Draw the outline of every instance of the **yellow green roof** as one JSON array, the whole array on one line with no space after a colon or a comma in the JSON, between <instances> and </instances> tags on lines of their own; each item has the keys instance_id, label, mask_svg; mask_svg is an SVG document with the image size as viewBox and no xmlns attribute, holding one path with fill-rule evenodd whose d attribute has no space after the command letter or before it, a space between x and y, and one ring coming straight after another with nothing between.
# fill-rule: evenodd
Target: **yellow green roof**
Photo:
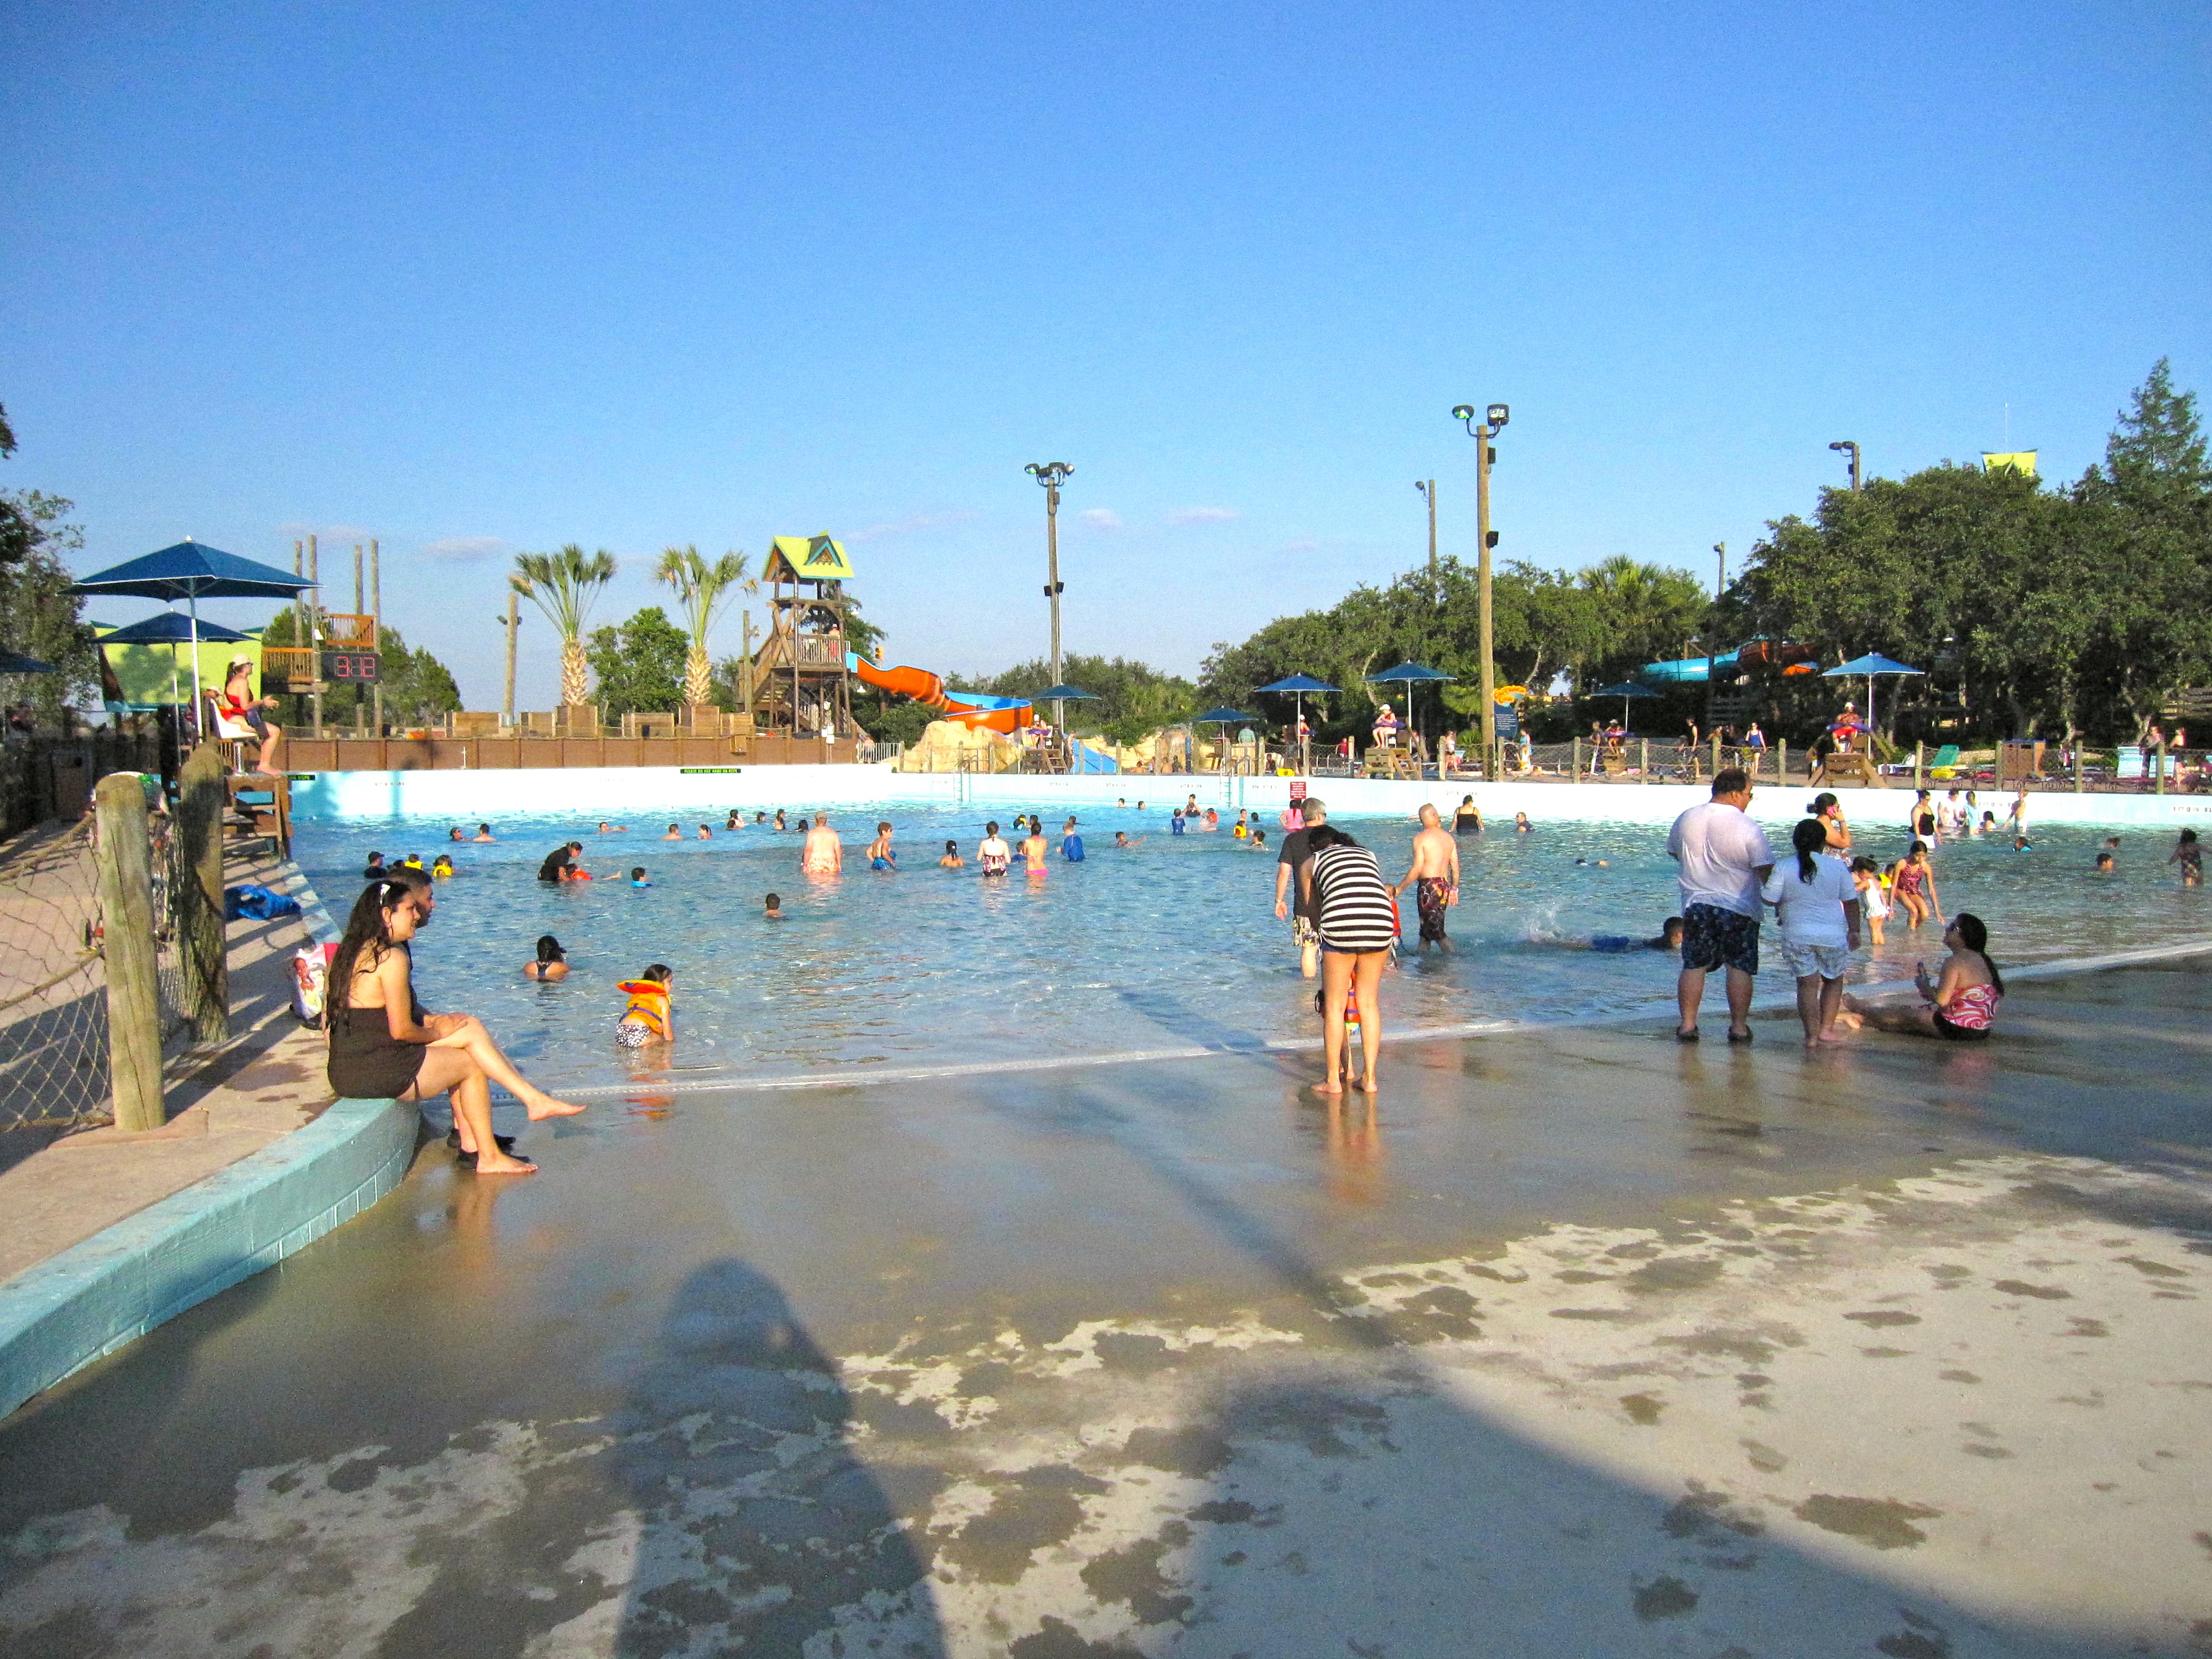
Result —
<instances>
[{"instance_id":1,"label":"yellow green roof","mask_svg":"<svg viewBox=\"0 0 2212 1659\"><path fill-rule=\"evenodd\" d=\"M774 536L763 574L769 580L824 581L851 580L854 574L842 544L824 533L810 537Z\"/></svg>"}]
</instances>

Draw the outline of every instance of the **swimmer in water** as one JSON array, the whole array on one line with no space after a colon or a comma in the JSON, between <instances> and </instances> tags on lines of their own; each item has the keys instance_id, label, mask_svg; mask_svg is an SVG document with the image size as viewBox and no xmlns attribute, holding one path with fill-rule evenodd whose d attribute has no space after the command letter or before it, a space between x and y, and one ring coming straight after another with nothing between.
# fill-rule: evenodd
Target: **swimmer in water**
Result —
<instances>
[{"instance_id":1,"label":"swimmer in water","mask_svg":"<svg viewBox=\"0 0 2212 1659\"><path fill-rule=\"evenodd\" d=\"M866 849L872 871L896 871L896 854L892 846L892 825L888 822L879 822L876 836Z\"/></svg>"},{"instance_id":2,"label":"swimmer in water","mask_svg":"<svg viewBox=\"0 0 2212 1659\"><path fill-rule=\"evenodd\" d=\"M771 891L765 896L764 903L763 919L769 921L781 921L785 919L781 905L780 896Z\"/></svg>"},{"instance_id":3,"label":"swimmer in water","mask_svg":"<svg viewBox=\"0 0 2212 1659\"><path fill-rule=\"evenodd\" d=\"M713 838L713 833L709 826L705 823L700 823L697 828L697 839L705 840Z\"/></svg>"},{"instance_id":4,"label":"swimmer in water","mask_svg":"<svg viewBox=\"0 0 2212 1659\"><path fill-rule=\"evenodd\" d=\"M996 821L990 821L986 827L986 836L979 847L979 862L984 877L999 877L1006 874L1012 860L1012 848L1000 835L1000 826Z\"/></svg>"},{"instance_id":5,"label":"swimmer in water","mask_svg":"<svg viewBox=\"0 0 2212 1659\"><path fill-rule=\"evenodd\" d=\"M2185 828L2180 830L2176 846L2166 862L2168 866L2179 865L2182 885L2194 888L2202 884L2202 851L2197 831L2193 828Z\"/></svg>"},{"instance_id":6,"label":"swimmer in water","mask_svg":"<svg viewBox=\"0 0 2212 1659\"><path fill-rule=\"evenodd\" d=\"M956 840L948 840L944 843L945 852L939 861L940 868L957 869L964 868L964 861L960 855Z\"/></svg>"},{"instance_id":7,"label":"swimmer in water","mask_svg":"<svg viewBox=\"0 0 2212 1659\"><path fill-rule=\"evenodd\" d=\"M1248 850L1261 851L1267 851L1267 840L1265 829L1255 823L1251 830L1248 843Z\"/></svg>"},{"instance_id":8,"label":"swimmer in water","mask_svg":"<svg viewBox=\"0 0 2212 1659\"><path fill-rule=\"evenodd\" d=\"M1043 878L1047 872L1048 845L1042 833L1032 823L1030 833L1022 842L1020 849L1025 863L1026 873L1033 879Z\"/></svg>"},{"instance_id":9,"label":"swimmer in water","mask_svg":"<svg viewBox=\"0 0 2212 1659\"><path fill-rule=\"evenodd\" d=\"M636 1048L669 1042L672 1038L672 971L664 963L653 963L635 980L623 981L617 988L629 998L616 1029L616 1042L623 1048Z\"/></svg>"},{"instance_id":10,"label":"swimmer in water","mask_svg":"<svg viewBox=\"0 0 2212 1659\"><path fill-rule=\"evenodd\" d=\"M630 872L629 885L635 890L649 889L652 885L645 866L633 866Z\"/></svg>"},{"instance_id":11,"label":"swimmer in water","mask_svg":"<svg viewBox=\"0 0 2212 1659\"><path fill-rule=\"evenodd\" d=\"M777 809L774 819L774 826L776 830L782 831L787 829L785 809Z\"/></svg>"},{"instance_id":12,"label":"swimmer in water","mask_svg":"<svg viewBox=\"0 0 2212 1659\"><path fill-rule=\"evenodd\" d=\"M1240 841L1244 840L1249 833L1249 821L1248 810L1240 809L1237 820L1232 828L1232 838Z\"/></svg>"},{"instance_id":13,"label":"swimmer in water","mask_svg":"<svg viewBox=\"0 0 2212 1659\"><path fill-rule=\"evenodd\" d=\"M1078 819L1071 815L1063 826L1061 852L1064 859L1070 862L1085 861L1085 849L1082 838L1078 830Z\"/></svg>"},{"instance_id":14,"label":"swimmer in water","mask_svg":"<svg viewBox=\"0 0 2212 1659\"><path fill-rule=\"evenodd\" d=\"M2095 856L2094 867L2095 874L2116 874L2115 859L2112 852L2100 851Z\"/></svg>"},{"instance_id":15,"label":"swimmer in water","mask_svg":"<svg viewBox=\"0 0 2212 1659\"><path fill-rule=\"evenodd\" d=\"M681 841L684 838L678 824L672 822L667 827L666 832L660 839L670 842Z\"/></svg>"},{"instance_id":16,"label":"swimmer in water","mask_svg":"<svg viewBox=\"0 0 2212 1659\"><path fill-rule=\"evenodd\" d=\"M524 966L523 972L526 978L549 982L565 979L570 972L564 951L554 935L539 936L535 947L535 959Z\"/></svg>"},{"instance_id":17,"label":"swimmer in water","mask_svg":"<svg viewBox=\"0 0 2212 1659\"><path fill-rule=\"evenodd\" d=\"M1533 830L1533 824L1525 811L1517 811L1516 815L1515 827L1516 833L1526 833Z\"/></svg>"},{"instance_id":18,"label":"swimmer in water","mask_svg":"<svg viewBox=\"0 0 2212 1659\"><path fill-rule=\"evenodd\" d=\"M629 826L617 825L602 820L598 825L597 833L602 834L618 833L626 833Z\"/></svg>"},{"instance_id":19,"label":"swimmer in water","mask_svg":"<svg viewBox=\"0 0 2212 1659\"><path fill-rule=\"evenodd\" d=\"M434 861L430 872L434 879L450 879L455 875L455 869L449 854L441 854Z\"/></svg>"},{"instance_id":20,"label":"swimmer in water","mask_svg":"<svg viewBox=\"0 0 2212 1659\"><path fill-rule=\"evenodd\" d=\"M464 842L465 838L463 830L459 825L449 828L448 841L455 842Z\"/></svg>"},{"instance_id":21,"label":"swimmer in water","mask_svg":"<svg viewBox=\"0 0 2212 1659\"><path fill-rule=\"evenodd\" d=\"M1543 942L1557 948L1608 954L1623 954L1643 951L1668 951L1679 950L1684 929L1684 921L1680 916L1669 916L1664 920L1660 935L1648 939L1609 935L1595 936L1587 940L1571 939Z\"/></svg>"},{"instance_id":22,"label":"swimmer in water","mask_svg":"<svg viewBox=\"0 0 2212 1659\"><path fill-rule=\"evenodd\" d=\"M829 827L827 812L817 812L813 815L812 827L807 830L802 850L800 867L803 874L835 874L842 872L842 848L836 832Z\"/></svg>"},{"instance_id":23,"label":"swimmer in water","mask_svg":"<svg viewBox=\"0 0 2212 1659\"><path fill-rule=\"evenodd\" d=\"M477 834L471 839L477 842L491 842L496 840L488 823L480 823L477 828Z\"/></svg>"},{"instance_id":24,"label":"swimmer in water","mask_svg":"<svg viewBox=\"0 0 2212 1659\"><path fill-rule=\"evenodd\" d=\"M1145 838L1141 836L1133 838L1125 831L1116 830L1114 845L1116 849L1127 849L1134 847Z\"/></svg>"}]
</instances>

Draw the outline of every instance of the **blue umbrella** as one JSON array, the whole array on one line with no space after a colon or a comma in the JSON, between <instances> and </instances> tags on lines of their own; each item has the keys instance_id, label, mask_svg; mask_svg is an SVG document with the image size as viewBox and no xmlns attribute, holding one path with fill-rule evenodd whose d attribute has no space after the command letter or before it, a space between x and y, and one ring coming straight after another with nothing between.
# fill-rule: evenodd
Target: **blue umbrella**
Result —
<instances>
[{"instance_id":1,"label":"blue umbrella","mask_svg":"<svg viewBox=\"0 0 2212 1659\"><path fill-rule=\"evenodd\" d=\"M168 601L186 600L192 621L197 623L197 601L199 597L269 597L291 599L315 585L302 578L189 539L80 580L68 590L74 594L126 594ZM194 705L197 709L203 690L195 653Z\"/></svg>"},{"instance_id":2,"label":"blue umbrella","mask_svg":"<svg viewBox=\"0 0 2212 1659\"><path fill-rule=\"evenodd\" d=\"M1869 680L1869 706L1867 724L1870 733L1875 726L1875 678L1882 675L1922 675L1925 672L1903 665L1879 653L1868 653L1824 672L1822 678L1866 677Z\"/></svg>"},{"instance_id":3,"label":"blue umbrella","mask_svg":"<svg viewBox=\"0 0 2212 1659\"><path fill-rule=\"evenodd\" d=\"M33 673L49 673L58 672L54 665L4 650L0 650L0 673L24 674Z\"/></svg>"},{"instance_id":4,"label":"blue umbrella","mask_svg":"<svg viewBox=\"0 0 2212 1659\"><path fill-rule=\"evenodd\" d=\"M1645 686L1633 682L1624 682L1614 685L1600 689L1584 695L1594 696L1621 696L1624 700L1623 725L1626 726L1629 716L1627 700L1659 697L1662 694Z\"/></svg>"},{"instance_id":5,"label":"blue umbrella","mask_svg":"<svg viewBox=\"0 0 2212 1659\"><path fill-rule=\"evenodd\" d=\"M1298 738L1303 754L1307 743L1304 735L1303 695L1334 692L1340 689L1304 674L1295 674L1256 689L1255 693L1285 693L1293 695L1296 702L1297 718L1292 734Z\"/></svg>"}]
</instances>

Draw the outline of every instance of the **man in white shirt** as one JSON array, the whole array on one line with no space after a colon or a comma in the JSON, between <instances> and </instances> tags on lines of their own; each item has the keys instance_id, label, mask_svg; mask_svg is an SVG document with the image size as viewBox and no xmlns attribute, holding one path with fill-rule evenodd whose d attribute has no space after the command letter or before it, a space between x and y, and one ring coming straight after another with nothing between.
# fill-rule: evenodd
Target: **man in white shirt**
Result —
<instances>
[{"instance_id":1,"label":"man in white shirt","mask_svg":"<svg viewBox=\"0 0 2212 1659\"><path fill-rule=\"evenodd\" d=\"M1773 868L1774 856L1763 832L1746 812L1753 792L1745 771L1730 767L1714 776L1710 801L1680 813L1668 834L1668 852L1677 862L1684 928L1680 980L1678 1041L1697 1042L1698 1012L1707 972L1725 967L1730 1043L1752 1041L1747 1018L1757 969L1762 884Z\"/></svg>"}]
</instances>

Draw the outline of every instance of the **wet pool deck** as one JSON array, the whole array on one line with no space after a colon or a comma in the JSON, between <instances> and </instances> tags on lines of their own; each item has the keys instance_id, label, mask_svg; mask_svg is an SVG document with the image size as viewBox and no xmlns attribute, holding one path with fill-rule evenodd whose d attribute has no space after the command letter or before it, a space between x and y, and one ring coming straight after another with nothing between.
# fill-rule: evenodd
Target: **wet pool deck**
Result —
<instances>
[{"instance_id":1,"label":"wet pool deck","mask_svg":"<svg viewBox=\"0 0 2212 1659\"><path fill-rule=\"evenodd\" d=\"M2212 957L2019 986L2000 1042L1972 1049L1892 1037L1808 1057L1778 1019L1747 1049L1674 1044L1662 1025L1421 1042L1386 1049L1383 1097L1333 1110L1309 1091L1312 1057L1275 1053L816 1091L635 1097L528 1137L544 1173L519 1183L475 1182L433 1150L393 1198L273 1272L197 1309L0 1425L0 1646L12 1655L2179 1655L2211 1650L2212 1189L2205 1166Z\"/></svg>"}]
</instances>

